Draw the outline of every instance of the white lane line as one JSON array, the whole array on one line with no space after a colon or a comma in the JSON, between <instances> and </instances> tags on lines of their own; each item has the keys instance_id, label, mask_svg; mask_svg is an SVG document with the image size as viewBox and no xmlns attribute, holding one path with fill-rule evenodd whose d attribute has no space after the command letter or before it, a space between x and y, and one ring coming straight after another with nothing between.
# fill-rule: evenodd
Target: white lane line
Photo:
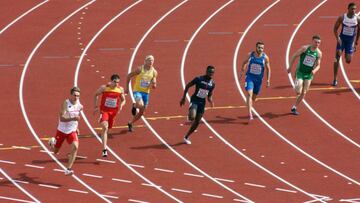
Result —
<instances>
[{"instance_id":1,"label":"white lane line","mask_svg":"<svg viewBox=\"0 0 360 203\"><path fill-rule=\"evenodd\" d=\"M275 188L275 190L284 192L293 193L297 193L297 191L285 189L279 188Z\"/></svg>"},{"instance_id":2,"label":"white lane line","mask_svg":"<svg viewBox=\"0 0 360 203\"><path fill-rule=\"evenodd\" d=\"M145 166L134 164L128 164L129 166L134 167L141 168L145 168Z\"/></svg>"},{"instance_id":3,"label":"white lane line","mask_svg":"<svg viewBox=\"0 0 360 203\"><path fill-rule=\"evenodd\" d=\"M10 146L14 149L21 149L26 150L30 150L32 149L28 147L18 146Z\"/></svg>"},{"instance_id":4,"label":"white lane line","mask_svg":"<svg viewBox=\"0 0 360 203\"><path fill-rule=\"evenodd\" d=\"M170 173L174 173L174 171L166 169L156 168L154 168L154 170L164 172Z\"/></svg>"},{"instance_id":5,"label":"white lane line","mask_svg":"<svg viewBox=\"0 0 360 203\"><path fill-rule=\"evenodd\" d=\"M80 11L85 7L95 2L97 0L91 0L67 16L52 28L39 42L32 51L27 59L25 64L24 65L19 84L19 99L20 105L24 120L25 120L28 127L31 133L36 140L39 144L47 153L62 169L66 169L66 167L51 153L40 139L40 137L34 130L28 117L24 103L23 92L24 86L24 82L27 70L33 57L37 51L41 46L53 32L57 30L61 25ZM104 201L109 202L111 202L105 198L75 175L70 175L75 179L81 184L91 191L100 198Z\"/></svg>"},{"instance_id":6,"label":"white lane line","mask_svg":"<svg viewBox=\"0 0 360 203\"><path fill-rule=\"evenodd\" d=\"M114 161L101 159L95 159L100 162L112 163L113 164L117 162Z\"/></svg>"},{"instance_id":7,"label":"white lane line","mask_svg":"<svg viewBox=\"0 0 360 203\"><path fill-rule=\"evenodd\" d=\"M219 178L213 178L219 181L226 182L234 183L236 181L227 179Z\"/></svg>"},{"instance_id":8,"label":"white lane line","mask_svg":"<svg viewBox=\"0 0 360 203\"><path fill-rule=\"evenodd\" d=\"M351 199L341 199L338 201L343 202L356 203L360 203L360 198L353 198Z\"/></svg>"},{"instance_id":9,"label":"white lane line","mask_svg":"<svg viewBox=\"0 0 360 203\"><path fill-rule=\"evenodd\" d=\"M141 185L150 187L161 188L161 186L155 185L154 184L142 183Z\"/></svg>"},{"instance_id":10,"label":"white lane line","mask_svg":"<svg viewBox=\"0 0 360 203\"><path fill-rule=\"evenodd\" d=\"M183 173L184 175L189 176L195 177L204 178L204 177L205 176L196 174L188 173Z\"/></svg>"},{"instance_id":11,"label":"white lane line","mask_svg":"<svg viewBox=\"0 0 360 203\"><path fill-rule=\"evenodd\" d=\"M11 165L17 164L15 162L3 160L0 160L0 163L13 164Z\"/></svg>"},{"instance_id":12,"label":"white lane line","mask_svg":"<svg viewBox=\"0 0 360 203\"><path fill-rule=\"evenodd\" d=\"M129 202L142 203L148 203L150 202L143 201L132 199L128 199Z\"/></svg>"},{"instance_id":13,"label":"white lane line","mask_svg":"<svg viewBox=\"0 0 360 203\"><path fill-rule=\"evenodd\" d=\"M81 175L89 177L97 178L101 179L99 178L103 178L103 176L96 175L84 173Z\"/></svg>"},{"instance_id":14,"label":"white lane line","mask_svg":"<svg viewBox=\"0 0 360 203\"><path fill-rule=\"evenodd\" d=\"M7 197L3 196L0 196L0 199L4 199L17 202L34 203L32 201L24 200L16 198Z\"/></svg>"},{"instance_id":15,"label":"white lane line","mask_svg":"<svg viewBox=\"0 0 360 203\"><path fill-rule=\"evenodd\" d=\"M85 194L89 194L88 193L87 191L72 189L68 189L68 191L73 192Z\"/></svg>"},{"instance_id":16,"label":"white lane line","mask_svg":"<svg viewBox=\"0 0 360 203\"><path fill-rule=\"evenodd\" d=\"M2 173L4 177L8 179L9 181L19 189L25 194L29 197L34 201L37 203L40 203L40 201L28 192L22 187L13 180L1 167L0 169L0 173Z\"/></svg>"},{"instance_id":17,"label":"white lane line","mask_svg":"<svg viewBox=\"0 0 360 203\"><path fill-rule=\"evenodd\" d=\"M40 150L41 153L54 154L53 152L44 150Z\"/></svg>"},{"instance_id":18,"label":"white lane line","mask_svg":"<svg viewBox=\"0 0 360 203\"><path fill-rule=\"evenodd\" d=\"M29 164L25 164L25 166L33 168L42 169L44 169L46 167L34 165Z\"/></svg>"},{"instance_id":19,"label":"white lane line","mask_svg":"<svg viewBox=\"0 0 360 203\"><path fill-rule=\"evenodd\" d=\"M189 190L185 190L176 188L171 188L171 190L179 192L188 193L189 193L189 194L193 192Z\"/></svg>"},{"instance_id":20,"label":"white lane line","mask_svg":"<svg viewBox=\"0 0 360 203\"><path fill-rule=\"evenodd\" d=\"M120 198L116 196L106 195L102 194L103 197L114 199L118 199Z\"/></svg>"},{"instance_id":21,"label":"white lane line","mask_svg":"<svg viewBox=\"0 0 360 203\"><path fill-rule=\"evenodd\" d=\"M146 118L143 115L141 118L146 125L157 138L169 149L176 155L185 162L193 168L205 176L225 189L229 191L239 197L248 200L249 202L253 202L251 200L233 190L220 182L216 180L208 174L196 166L184 157L179 153L164 140L155 130L149 123ZM184 0L184 1L180 3L177 7L170 11L157 21L143 36L139 42L134 50L129 63L128 69L128 73L130 73L133 67L135 57L138 51L140 46L150 33L166 16L186 2L188 2L188 0ZM234 0L230 0L210 15L195 32L196 34L192 35L192 40L201 29L202 27L223 9L233 2L234 2ZM133 102L135 101L133 95L131 94L130 93L131 99ZM129 91L132 93L132 89L130 85Z\"/></svg>"},{"instance_id":22,"label":"white lane line","mask_svg":"<svg viewBox=\"0 0 360 203\"><path fill-rule=\"evenodd\" d=\"M339 65L345 80L347 84L352 91L355 96L356 96L358 100L360 100L360 96L358 92L355 89L351 83L348 77L346 72L341 58L340 57Z\"/></svg>"},{"instance_id":23,"label":"white lane line","mask_svg":"<svg viewBox=\"0 0 360 203\"><path fill-rule=\"evenodd\" d=\"M58 188L60 187L51 185L45 184L38 184L38 186L43 187L55 189L60 189Z\"/></svg>"},{"instance_id":24,"label":"white lane line","mask_svg":"<svg viewBox=\"0 0 360 203\"><path fill-rule=\"evenodd\" d=\"M257 184L249 183L244 183L244 185L252 186L255 187L264 188L267 186Z\"/></svg>"},{"instance_id":25,"label":"white lane line","mask_svg":"<svg viewBox=\"0 0 360 203\"><path fill-rule=\"evenodd\" d=\"M1 144L0 142L0 146L3 146L2 142Z\"/></svg>"},{"instance_id":26,"label":"white lane line","mask_svg":"<svg viewBox=\"0 0 360 203\"><path fill-rule=\"evenodd\" d=\"M278 132L270 126L269 126L273 131L281 137L282 137L284 141L288 143L303 154L305 155L319 164L340 176L358 185L360 185L360 183L357 181L336 170L317 159L304 151L294 144L282 136L281 136L279 132ZM289 63L290 49L292 43L294 39L296 34L302 25L313 12L314 12L328 0L323 0L320 4L308 13L302 20L299 24L299 25L294 31L288 43L288 46L286 52L286 67L289 67ZM307 107L307 108L330 128L337 133L343 138L351 143L360 149L360 145L343 134L331 125L324 119L307 103L305 99L304 98L303 102ZM293 87L294 87L294 82L292 77L290 73L289 72L288 77ZM267 122L261 118L263 122ZM259 117L258 113L255 114Z\"/></svg>"},{"instance_id":27,"label":"white lane line","mask_svg":"<svg viewBox=\"0 0 360 203\"><path fill-rule=\"evenodd\" d=\"M64 174L64 170L62 169L53 169L54 171L59 172L63 172Z\"/></svg>"},{"instance_id":28,"label":"white lane line","mask_svg":"<svg viewBox=\"0 0 360 203\"><path fill-rule=\"evenodd\" d=\"M360 148L360 144L351 139L341 132L328 122L322 117L310 106L304 98L303 102L306 107L316 116L326 125L335 132L343 138L352 144L359 148ZM315 10L313 10L303 19L302 20L299 25L294 31L288 43L288 46L286 52L286 67L290 66L289 65L290 50L293 40L294 39L296 34L302 25L307 19ZM290 82L294 88L294 82L292 77L290 73L288 75ZM346 80L346 74L343 70L342 62L340 59L340 68L343 72L343 74ZM337 174L349 180L349 177L345 177L345 175L341 174ZM352 87L351 83L347 81L350 88ZM360 185L359 182L356 181L358 185ZM327 1L325 0L325 2L324 1L321 3L324 3ZM360 99L360 95L358 98ZM355 89L353 92L355 91L356 93Z\"/></svg>"},{"instance_id":29,"label":"white lane line","mask_svg":"<svg viewBox=\"0 0 360 203\"><path fill-rule=\"evenodd\" d=\"M248 202L243 200L237 199L233 199L233 201L239 202L243 202L246 203Z\"/></svg>"},{"instance_id":30,"label":"white lane line","mask_svg":"<svg viewBox=\"0 0 360 203\"><path fill-rule=\"evenodd\" d=\"M78 86L78 77L81 65L86 53L90 47L95 41L100 34L113 22L129 10L141 2L142 2L142 0L138 0L119 13L119 14L114 17L99 30L93 37L84 49L79 58L74 77L74 86ZM124 165L131 171L146 182L152 184L154 183L141 174L136 170L130 166L122 159L110 148L108 148L108 150L118 161ZM81 112L84 121L90 130L99 142L103 142L101 140L88 120L84 112ZM173 200L177 202L181 202L182 201L178 199L172 195L161 188L157 188L158 190ZM165 14L162 18L164 18L168 15L178 7L184 3L180 3L180 4Z\"/></svg>"},{"instance_id":31,"label":"white lane line","mask_svg":"<svg viewBox=\"0 0 360 203\"><path fill-rule=\"evenodd\" d=\"M24 17L28 14L36 9L49 1L50 0L46 0L38 4L26 12L21 15L10 23L0 31L0 35L4 32L10 27L18 21Z\"/></svg>"},{"instance_id":32,"label":"white lane line","mask_svg":"<svg viewBox=\"0 0 360 203\"><path fill-rule=\"evenodd\" d=\"M29 182L27 181L23 181L14 179L14 182L19 183L25 184L29 184Z\"/></svg>"},{"instance_id":33,"label":"white lane line","mask_svg":"<svg viewBox=\"0 0 360 203\"><path fill-rule=\"evenodd\" d=\"M215 195L204 193L202 193L203 196L212 197L213 198L222 199L223 197L224 196Z\"/></svg>"},{"instance_id":34,"label":"white lane line","mask_svg":"<svg viewBox=\"0 0 360 203\"><path fill-rule=\"evenodd\" d=\"M113 178L111 179L114 181L128 183L132 183L132 181L128 180L121 179Z\"/></svg>"}]
</instances>

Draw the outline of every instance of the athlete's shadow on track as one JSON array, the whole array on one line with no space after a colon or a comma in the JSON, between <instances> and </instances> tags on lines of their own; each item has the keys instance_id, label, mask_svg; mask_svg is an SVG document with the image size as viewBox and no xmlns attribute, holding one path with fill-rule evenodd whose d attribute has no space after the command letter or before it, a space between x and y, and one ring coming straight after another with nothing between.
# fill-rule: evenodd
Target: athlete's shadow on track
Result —
<instances>
[{"instance_id":1,"label":"athlete's shadow on track","mask_svg":"<svg viewBox=\"0 0 360 203\"><path fill-rule=\"evenodd\" d=\"M155 149L168 150L168 147L164 144L157 144L155 145L142 146L134 147L129 148L132 149L139 150L150 149ZM182 145L184 145L186 144L182 141L174 144L167 144L170 146L175 148Z\"/></svg>"},{"instance_id":2,"label":"athlete's shadow on track","mask_svg":"<svg viewBox=\"0 0 360 203\"><path fill-rule=\"evenodd\" d=\"M95 161L84 161L84 158L82 158L76 157L76 164L88 164L99 165L99 162ZM49 160L33 160L32 163L35 164L41 164L52 163L55 161L51 159L47 159ZM60 158L62 159L58 159L61 163L65 164L69 161L68 160L67 158Z\"/></svg>"},{"instance_id":3,"label":"athlete's shadow on track","mask_svg":"<svg viewBox=\"0 0 360 203\"><path fill-rule=\"evenodd\" d=\"M27 176L27 173L20 173L19 175L18 173L18 177L11 177L15 180L24 181L31 183L29 184L42 184L55 186L60 187L63 185L57 184L52 183L54 182L48 183L50 182L44 182L37 180L40 178L38 177L31 177ZM13 185L10 181L6 180L7 181L2 181L0 182L0 186L13 186Z\"/></svg>"}]
</instances>

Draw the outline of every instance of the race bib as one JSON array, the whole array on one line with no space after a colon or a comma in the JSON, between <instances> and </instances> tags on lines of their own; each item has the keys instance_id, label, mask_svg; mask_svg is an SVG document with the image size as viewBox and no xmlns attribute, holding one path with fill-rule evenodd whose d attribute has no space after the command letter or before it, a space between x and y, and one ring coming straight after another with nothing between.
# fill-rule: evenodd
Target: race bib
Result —
<instances>
[{"instance_id":1,"label":"race bib","mask_svg":"<svg viewBox=\"0 0 360 203\"><path fill-rule=\"evenodd\" d=\"M111 98L106 98L104 106L107 107L112 108L116 108L117 106L117 99Z\"/></svg>"},{"instance_id":2,"label":"race bib","mask_svg":"<svg viewBox=\"0 0 360 203\"><path fill-rule=\"evenodd\" d=\"M258 64L254 63L250 65L250 73L257 75L260 75L261 74L262 66Z\"/></svg>"},{"instance_id":3,"label":"race bib","mask_svg":"<svg viewBox=\"0 0 360 203\"><path fill-rule=\"evenodd\" d=\"M355 28L353 27L347 27L345 26L344 25L342 34L348 36L354 36L355 30Z\"/></svg>"},{"instance_id":4,"label":"race bib","mask_svg":"<svg viewBox=\"0 0 360 203\"><path fill-rule=\"evenodd\" d=\"M313 67L315 63L316 59L316 58L310 55L306 55L304 60L303 63L305 66Z\"/></svg>"},{"instance_id":5,"label":"race bib","mask_svg":"<svg viewBox=\"0 0 360 203\"><path fill-rule=\"evenodd\" d=\"M196 96L200 98L204 98L202 99L206 98L207 94L208 96L209 90L203 89L200 88Z\"/></svg>"},{"instance_id":6,"label":"race bib","mask_svg":"<svg viewBox=\"0 0 360 203\"><path fill-rule=\"evenodd\" d=\"M144 88L148 88L150 84L150 81L148 81L141 79L140 83L140 87Z\"/></svg>"}]
</instances>

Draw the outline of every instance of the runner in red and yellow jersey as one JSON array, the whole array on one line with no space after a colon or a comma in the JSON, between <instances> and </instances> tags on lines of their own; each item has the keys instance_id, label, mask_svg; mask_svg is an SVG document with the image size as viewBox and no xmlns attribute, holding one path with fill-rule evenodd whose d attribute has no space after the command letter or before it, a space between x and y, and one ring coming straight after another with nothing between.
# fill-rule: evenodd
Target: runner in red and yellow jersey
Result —
<instances>
[{"instance_id":1,"label":"runner in red and yellow jersey","mask_svg":"<svg viewBox=\"0 0 360 203\"><path fill-rule=\"evenodd\" d=\"M123 87L119 86L120 79L119 75L115 74L111 76L111 81L106 85L102 85L96 92L94 98L94 105L95 107L94 114L100 110L100 118L99 122L100 122L102 128L102 132L101 132L103 148L102 155L103 157L107 157L107 138L108 130L112 128L115 118L117 114L122 108L125 104L125 99ZM98 98L101 94L101 98L100 107L98 104Z\"/></svg>"}]
</instances>

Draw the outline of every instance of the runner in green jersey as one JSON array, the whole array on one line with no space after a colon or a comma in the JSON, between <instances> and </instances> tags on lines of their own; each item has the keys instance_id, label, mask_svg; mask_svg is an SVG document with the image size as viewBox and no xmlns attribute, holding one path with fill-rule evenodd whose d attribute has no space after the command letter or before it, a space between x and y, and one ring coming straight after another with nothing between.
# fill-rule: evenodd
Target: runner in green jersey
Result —
<instances>
[{"instance_id":1,"label":"runner in green jersey","mask_svg":"<svg viewBox=\"0 0 360 203\"><path fill-rule=\"evenodd\" d=\"M296 58L300 56L299 62L297 66L295 84L295 90L297 94L296 101L294 105L292 106L291 111L293 115L298 115L297 107L301 102L304 99L305 95L309 88L313 77L320 68L321 59L322 57L322 53L319 48L321 40L319 35L314 35L312 39L312 44L303 46L298 50L295 53L292 57L288 69L288 73L291 74L291 70L294 62Z\"/></svg>"}]
</instances>

